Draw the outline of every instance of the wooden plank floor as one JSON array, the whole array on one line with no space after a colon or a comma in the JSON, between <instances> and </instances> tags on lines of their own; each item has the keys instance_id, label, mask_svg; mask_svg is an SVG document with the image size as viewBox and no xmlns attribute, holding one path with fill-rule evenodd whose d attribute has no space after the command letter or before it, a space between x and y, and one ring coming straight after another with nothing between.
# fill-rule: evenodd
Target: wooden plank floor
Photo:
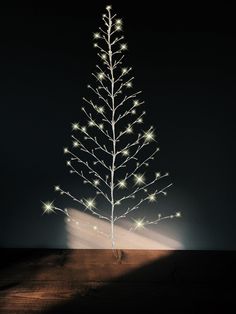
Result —
<instances>
[{"instance_id":1,"label":"wooden plank floor","mask_svg":"<svg viewBox=\"0 0 236 314\"><path fill-rule=\"evenodd\" d=\"M82 313L86 310L118 310L126 311L129 307L133 310L143 307L147 310L154 306L158 309L158 313L213 313L220 309L224 310L234 303L235 294L236 274L235 268L236 256L235 252L180 251L160 251L128 250L112 252L111 250L68 250L7 249L1 250L0 295L0 314L27 313Z\"/></svg>"}]
</instances>

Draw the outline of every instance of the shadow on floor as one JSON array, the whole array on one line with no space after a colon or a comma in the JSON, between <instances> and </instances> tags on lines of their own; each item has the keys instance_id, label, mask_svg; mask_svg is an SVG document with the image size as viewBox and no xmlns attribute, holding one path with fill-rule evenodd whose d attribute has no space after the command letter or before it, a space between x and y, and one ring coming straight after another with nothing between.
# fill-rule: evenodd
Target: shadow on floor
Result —
<instances>
[{"instance_id":1,"label":"shadow on floor","mask_svg":"<svg viewBox=\"0 0 236 314\"><path fill-rule=\"evenodd\" d=\"M156 313L213 313L221 311L223 313L232 306L234 306L236 273L234 266L236 261L236 252L184 251L177 251L167 256L159 259L134 271L114 279L110 282L106 283L99 282L89 282L83 286L79 293L75 294L71 299L52 307L44 312L48 314L73 313L87 313L84 311L103 311L127 312L128 309L133 312L142 309L148 313L152 311ZM113 267L120 267L119 263Z\"/></svg>"}]
</instances>

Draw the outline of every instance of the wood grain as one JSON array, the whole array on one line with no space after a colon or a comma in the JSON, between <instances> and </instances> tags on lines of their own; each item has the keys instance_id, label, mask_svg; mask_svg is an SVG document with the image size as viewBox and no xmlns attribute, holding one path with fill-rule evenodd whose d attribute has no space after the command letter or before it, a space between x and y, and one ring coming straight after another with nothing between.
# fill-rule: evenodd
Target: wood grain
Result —
<instances>
[{"instance_id":1,"label":"wood grain","mask_svg":"<svg viewBox=\"0 0 236 314\"><path fill-rule=\"evenodd\" d=\"M231 283L235 283L235 272L234 267L236 260L236 252L178 251L160 251L128 250L112 252L111 250L48 250L26 249L20 250L6 249L1 251L0 294L0 313L77 313L83 309L95 309L112 306L117 308L123 304L130 306L140 308L144 303L150 305L158 302L159 313L167 309L184 313L185 309L189 314L196 309L196 304L206 304L204 308L223 307L233 301L235 291L231 287Z\"/></svg>"}]
</instances>

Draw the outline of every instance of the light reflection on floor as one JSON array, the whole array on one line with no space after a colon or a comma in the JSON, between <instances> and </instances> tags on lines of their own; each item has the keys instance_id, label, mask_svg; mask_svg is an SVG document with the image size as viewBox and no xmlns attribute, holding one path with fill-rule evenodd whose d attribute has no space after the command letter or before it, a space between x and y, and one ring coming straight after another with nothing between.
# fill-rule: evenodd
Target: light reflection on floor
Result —
<instances>
[{"instance_id":1,"label":"light reflection on floor","mask_svg":"<svg viewBox=\"0 0 236 314\"><path fill-rule=\"evenodd\" d=\"M111 249L111 243L110 239L106 234L110 234L110 226L108 222L85 213L74 209L70 209L70 214L76 221L65 219L67 235L67 240L68 248L75 249ZM122 226L115 225L116 248L123 249L143 249L174 250L183 249L182 244L176 240L158 233L158 226L156 227L157 231L154 231L146 228L139 231L131 232L129 230L129 226L127 223ZM74 221L80 222L78 224Z\"/></svg>"}]
</instances>

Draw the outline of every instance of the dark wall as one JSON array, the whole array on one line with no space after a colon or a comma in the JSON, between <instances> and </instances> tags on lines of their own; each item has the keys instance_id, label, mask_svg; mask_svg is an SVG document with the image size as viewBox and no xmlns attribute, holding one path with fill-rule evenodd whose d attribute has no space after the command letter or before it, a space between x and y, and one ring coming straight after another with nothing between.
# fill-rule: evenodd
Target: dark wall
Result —
<instances>
[{"instance_id":1,"label":"dark wall","mask_svg":"<svg viewBox=\"0 0 236 314\"><path fill-rule=\"evenodd\" d=\"M147 113L146 124L156 125L161 152L155 163L155 169L169 171L174 185L164 206L171 211L180 210L183 214L183 219L159 226L159 231L180 241L185 249L236 249L234 200L235 120L236 37L230 8L207 8L198 3L198 7L178 3L178 6L158 4L157 8L151 3L131 5L113 2L113 8L124 20L125 35L129 46L127 61L134 68L135 82L138 89L142 89ZM71 122L80 120L82 96L89 94L86 86L91 80L90 73L94 70L97 58L92 43L92 34L100 25L105 5L103 0L78 7L60 5L48 7L1 8L0 71L1 136L1 172L2 186L0 230L0 246L5 247L67 247L67 237L63 219L60 215L42 216L41 201L57 199L52 187L56 184L67 186L80 185L80 181L68 174L62 149L70 140ZM60 199L59 203L63 206L66 202Z\"/></svg>"}]
</instances>

